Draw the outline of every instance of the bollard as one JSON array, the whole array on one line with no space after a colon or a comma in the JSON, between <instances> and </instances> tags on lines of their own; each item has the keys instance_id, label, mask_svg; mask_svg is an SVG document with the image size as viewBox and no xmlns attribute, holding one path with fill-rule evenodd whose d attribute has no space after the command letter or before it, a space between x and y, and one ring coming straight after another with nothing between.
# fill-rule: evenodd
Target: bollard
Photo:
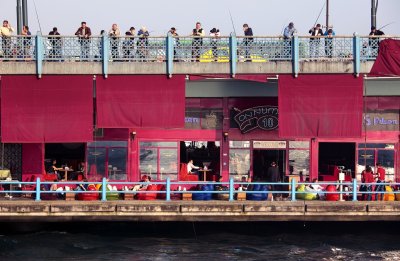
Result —
<instances>
[{"instance_id":1,"label":"bollard","mask_svg":"<svg viewBox=\"0 0 400 261\"><path fill-rule=\"evenodd\" d=\"M171 186L170 181L170 177L167 177L166 182L166 201L170 201L171 200L170 197L170 184Z\"/></svg>"},{"instance_id":2,"label":"bollard","mask_svg":"<svg viewBox=\"0 0 400 261\"><path fill-rule=\"evenodd\" d=\"M229 181L229 201L233 201L234 199L234 179L231 177Z\"/></svg>"},{"instance_id":3,"label":"bollard","mask_svg":"<svg viewBox=\"0 0 400 261\"><path fill-rule=\"evenodd\" d=\"M355 177L353 180L353 201L357 201L357 180Z\"/></svg>"},{"instance_id":4,"label":"bollard","mask_svg":"<svg viewBox=\"0 0 400 261\"><path fill-rule=\"evenodd\" d=\"M296 201L296 180L293 178L291 181L291 201Z\"/></svg>"},{"instance_id":5,"label":"bollard","mask_svg":"<svg viewBox=\"0 0 400 261\"><path fill-rule=\"evenodd\" d=\"M41 200L40 195L40 178L38 177L36 181L36 197L35 201L39 201Z\"/></svg>"},{"instance_id":6,"label":"bollard","mask_svg":"<svg viewBox=\"0 0 400 261\"><path fill-rule=\"evenodd\" d=\"M102 189L101 193L102 193L101 201L107 201L106 196L106 178L103 178L102 181Z\"/></svg>"}]
</instances>

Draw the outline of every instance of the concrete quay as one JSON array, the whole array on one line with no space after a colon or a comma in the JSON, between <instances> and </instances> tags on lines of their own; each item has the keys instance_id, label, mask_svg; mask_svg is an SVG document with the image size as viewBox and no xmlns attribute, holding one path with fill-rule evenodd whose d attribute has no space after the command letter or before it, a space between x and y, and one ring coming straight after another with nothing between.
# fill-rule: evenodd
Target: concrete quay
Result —
<instances>
[{"instance_id":1,"label":"concrete quay","mask_svg":"<svg viewBox=\"0 0 400 261\"><path fill-rule=\"evenodd\" d=\"M103 202L97 201L44 201L36 202L25 200L12 201L2 200L0 204L0 222L46 222L97 221L136 221L143 222L152 221L213 222L239 222L262 221L333 221L337 222L344 221L400 221L400 202L354 202L292 201L239 201L230 202L226 201L161 201L124 201L120 200Z\"/></svg>"}]
</instances>

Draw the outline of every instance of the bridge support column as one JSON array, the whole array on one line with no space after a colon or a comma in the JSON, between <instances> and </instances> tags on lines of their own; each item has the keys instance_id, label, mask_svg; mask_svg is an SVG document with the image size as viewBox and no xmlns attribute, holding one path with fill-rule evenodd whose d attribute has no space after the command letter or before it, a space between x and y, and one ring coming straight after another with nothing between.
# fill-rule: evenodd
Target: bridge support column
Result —
<instances>
[{"instance_id":1,"label":"bridge support column","mask_svg":"<svg viewBox=\"0 0 400 261\"><path fill-rule=\"evenodd\" d=\"M360 37L355 34L354 33L353 40L353 55L354 63L353 61L354 67L354 73L358 78L360 71L360 65L361 61L360 56Z\"/></svg>"},{"instance_id":2,"label":"bridge support column","mask_svg":"<svg viewBox=\"0 0 400 261\"><path fill-rule=\"evenodd\" d=\"M230 71L231 77L233 77L234 78L236 73L237 67L237 39L235 34L233 33L231 33L229 40L229 55L230 67Z\"/></svg>"},{"instance_id":3,"label":"bridge support column","mask_svg":"<svg viewBox=\"0 0 400 261\"><path fill-rule=\"evenodd\" d=\"M35 44L36 62L36 73L39 79L41 77L43 69L44 50L43 38L40 32L38 32L35 38Z\"/></svg>"},{"instance_id":4,"label":"bridge support column","mask_svg":"<svg viewBox=\"0 0 400 261\"><path fill-rule=\"evenodd\" d=\"M102 69L103 75L106 79L108 76L108 71L109 53L109 38L105 35L103 35L101 39L102 51L101 56L102 54Z\"/></svg>"},{"instance_id":5,"label":"bridge support column","mask_svg":"<svg viewBox=\"0 0 400 261\"><path fill-rule=\"evenodd\" d=\"M294 36L292 39L292 70L295 77L297 77L299 72L299 40L298 36Z\"/></svg>"},{"instance_id":6,"label":"bridge support column","mask_svg":"<svg viewBox=\"0 0 400 261\"><path fill-rule=\"evenodd\" d=\"M174 40L171 34L169 32L166 38L166 72L168 77L171 78L173 73L173 69L174 53Z\"/></svg>"}]
</instances>

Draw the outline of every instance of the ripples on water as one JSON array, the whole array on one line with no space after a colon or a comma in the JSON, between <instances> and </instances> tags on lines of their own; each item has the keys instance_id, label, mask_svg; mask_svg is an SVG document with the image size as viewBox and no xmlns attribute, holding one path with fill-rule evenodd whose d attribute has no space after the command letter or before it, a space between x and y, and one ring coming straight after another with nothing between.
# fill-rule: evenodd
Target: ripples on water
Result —
<instances>
[{"instance_id":1,"label":"ripples on water","mask_svg":"<svg viewBox=\"0 0 400 261\"><path fill-rule=\"evenodd\" d=\"M43 232L16 232L15 228L2 233L0 237L0 260L191 260L297 260L400 260L400 239L397 232L396 223L383 225L367 223L357 225L336 223L316 224L308 224L305 228L303 224L275 223L240 223L232 224L152 223L83 223L67 224L60 223L35 226ZM16 227L30 228L30 224L18 225L12 224ZM5 226L10 225L2 223L0 230L4 230Z\"/></svg>"}]
</instances>

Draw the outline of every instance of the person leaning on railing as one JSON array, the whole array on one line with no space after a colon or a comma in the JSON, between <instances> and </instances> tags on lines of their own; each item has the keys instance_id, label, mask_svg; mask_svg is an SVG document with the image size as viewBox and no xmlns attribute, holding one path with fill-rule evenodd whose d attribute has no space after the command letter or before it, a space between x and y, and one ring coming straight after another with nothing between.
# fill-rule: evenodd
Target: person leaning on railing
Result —
<instances>
[{"instance_id":1,"label":"person leaning on railing","mask_svg":"<svg viewBox=\"0 0 400 261\"><path fill-rule=\"evenodd\" d=\"M251 56L250 52L251 46L253 45L254 39L254 38L250 37L254 35L253 34L252 28L249 27L247 23L243 24L243 29L245 37L243 40L243 43L245 51L245 61L247 62L251 62Z\"/></svg>"},{"instance_id":2,"label":"person leaning on railing","mask_svg":"<svg viewBox=\"0 0 400 261\"><path fill-rule=\"evenodd\" d=\"M3 25L4 26L0 27L0 35L2 38L2 45L4 58L10 58L12 57L11 42L11 37L14 30L6 19L3 21Z\"/></svg>"},{"instance_id":3,"label":"person leaning on railing","mask_svg":"<svg viewBox=\"0 0 400 261\"><path fill-rule=\"evenodd\" d=\"M29 31L29 27L26 25L24 25L22 29L21 35L23 36L22 41L22 50L20 50L19 55L26 59L29 58L30 58L30 50L32 45L31 32Z\"/></svg>"},{"instance_id":4,"label":"person leaning on railing","mask_svg":"<svg viewBox=\"0 0 400 261\"><path fill-rule=\"evenodd\" d=\"M61 48L62 44L60 34L58 31L57 27L53 27L53 30L49 32L49 36L51 37L48 37L51 47L51 49L49 53L49 57L52 58L61 58Z\"/></svg>"},{"instance_id":5,"label":"person leaning on railing","mask_svg":"<svg viewBox=\"0 0 400 261\"><path fill-rule=\"evenodd\" d=\"M81 59L85 59L89 58L90 47L90 43L91 29L88 27L86 22L81 22L81 27L79 27L75 34L76 35L78 36L80 45L81 45Z\"/></svg>"},{"instance_id":6,"label":"person leaning on railing","mask_svg":"<svg viewBox=\"0 0 400 261\"><path fill-rule=\"evenodd\" d=\"M320 24L317 24L317 25L309 30L310 36L311 34L310 41L310 57L313 58L318 57L318 53L320 41L319 35L320 36L324 35Z\"/></svg>"},{"instance_id":7,"label":"person leaning on railing","mask_svg":"<svg viewBox=\"0 0 400 261\"><path fill-rule=\"evenodd\" d=\"M212 55L215 62L219 61L218 60L218 42L220 35L221 37L219 29L215 28L214 27L211 31L210 29L210 33L209 35L214 38L211 38Z\"/></svg>"},{"instance_id":8,"label":"person leaning on railing","mask_svg":"<svg viewBox=\"0 0 400 261\"><path fill-rule=\"evenodd\" d=\"M371 55L375 57L376 56L378 55L379 51L379 37L384 35L384 32L380 30L376 29L375 25L371 27L371 31L369 34L370 39L369 40L369 44L371 51Z\"/></svg>"},{"instance_id":9,"label":"person leaning on railing","mask_svg":"<svg viewBox=\"0 0 400 261\"><path fill-rule=\"evenodd\" d=\"M194 61L199 62L200 60L201 50L203 43L203 38L205 34L200 22L197 22L195 27L192 31L192 36L194 36L192 43L192 59L194 59Z\"/></svg>"},{"instance_id":10,"label":"person leaning on railing","mask_svg":"<svg viewBox=\"0 0 400 261\"><path fill-rule=\"evenodd\" d=\"M130 30L126 31L125 34L125 39L122 45L124 59L128 60L133 57L134 53L134 42L135 28L131 26Z\"/></svg>"},{"instance_id":11,"label":"person leaning on railing","mask_svg":"<svg viewBox=\"0 0 400 261\"><path fill-rule=\"evenodd\" d=\"M117 24L114 23L108 34L110 36L111 40L110 39L111 49L111 55L113 59L117 59L119 56L118 48L119 46L119 41L120 31Z\"/></svg>"},{"instance_id":12,"label":"person leaning on railing","mask_svg":"<svg viewBox=\"0 0 400 261\"><path fill-rule=\"evenodd\" d=\"M332 58L333 54L333 36L335 36L335 31L334 33L333 29L329 29L324 33L325 39L325 55L330 58Z\"/></svg>"},{"instance_id":13,"label":"person leaning on railing","mask_svg":"<svg viewBox=\"0 0 400 261\"><path fill-rule=\"evenodd\" d=\"M142 62L143 61L148 57L148 49L149 43L148 38L150 35L146 27L142 26L138 33L139 40L138 38L137 45L138 49L137 51Z\"/></svg>"}]
</instances>

